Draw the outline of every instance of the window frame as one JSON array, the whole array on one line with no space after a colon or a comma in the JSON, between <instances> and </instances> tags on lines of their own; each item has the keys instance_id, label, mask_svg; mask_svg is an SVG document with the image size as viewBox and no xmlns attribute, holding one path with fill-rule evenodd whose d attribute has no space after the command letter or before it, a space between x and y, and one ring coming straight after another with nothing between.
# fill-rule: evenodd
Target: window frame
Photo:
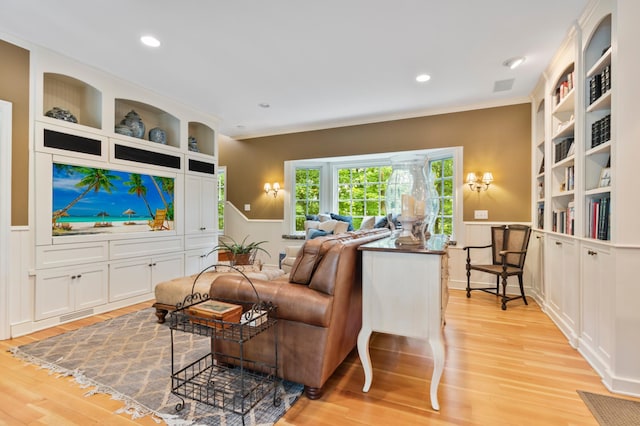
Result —
<instances>
[{"instance_id":1,"label":"window frame","mask_svg":"<svg viewBox=\"0 0 640 426\"><path fill-rule=\"evenodd\" d=\"M226 203L227 197L228 179L227 170L226 166L219 166L217 170L216 179L216 184L217 192L216 196L217 200L216 221L218 225L217 233L220 235L224 235L225 227L226 222L224 213L227 208ZM220 177L222 174L224 181L224 186L222 192L224 196L223 199L220 199ZM222 203L223 211L222 221L223 225L222 229L219 228L220 221L219 212L221 203Z\"/></svg>"},{"instance_id":2,"label":"window frame","mask_svg":"<svg viewBox=\"0 0 640 426\"><path fill-rule=\"evenodd\" d=\"M463 185L462 178L463 146L445 148L389 152L385 153L297 160L284 161L286 191L290 195L284 198L284 218L283 225L286 234L295 235L303 235L303 231L295 231L295 204L293 199L295 195L295 168L320 168L320 211L337 211L338 201L338 190L328 191L322 188L337 188L338 182L338 168L344 168L365 167L389 165L391 158L397 155L411 154L428 156L429 161L452 157L454 164L453 187L454 191L453 198L453 234L450 239L460 241L464 239L463 216Z\"/></svg>"}]
</instances>

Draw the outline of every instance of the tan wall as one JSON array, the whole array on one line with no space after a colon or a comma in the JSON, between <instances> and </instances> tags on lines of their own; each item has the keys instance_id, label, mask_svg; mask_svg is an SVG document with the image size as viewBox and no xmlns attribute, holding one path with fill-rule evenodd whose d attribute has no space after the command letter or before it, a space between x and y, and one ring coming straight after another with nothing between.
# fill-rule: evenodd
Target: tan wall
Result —
<instances>
[{"instance_id":1,"label":"tan wall","mask_svg":"<svg viewBox=\"0 0 640 426\"><path fill-rule=\"evenodd\" d=\"M514 221L529 222L531 213L530 174L531 107L529 103L515 105L370 124L242 140L220 138L220 165L227 166L227 199L242 211L245 204L251 204L251 211L245 213L249 219L283 219L283 197L264 196L263 183L277 181L283 184L284 174L284 161L289 160L459 146L464 148L463 180L468 172L492 171L495 181L487 192L473 193L465 185L464 196L464 221L473 221L473 211L477 209L489 210L489 221Z\"/></svg>"},{"instance_id":2,"label":"tan wall","mask_svg":"<svg viewBox=\"0 0 640 426\"><path fill-rule=\"evenodd\" d=\"M0 99L12 102L12 173L11 222L12 226L28 226L28 192L29 176L28 172L29 138L29 51L0 40Z\"/></svg>"}]
</instances>

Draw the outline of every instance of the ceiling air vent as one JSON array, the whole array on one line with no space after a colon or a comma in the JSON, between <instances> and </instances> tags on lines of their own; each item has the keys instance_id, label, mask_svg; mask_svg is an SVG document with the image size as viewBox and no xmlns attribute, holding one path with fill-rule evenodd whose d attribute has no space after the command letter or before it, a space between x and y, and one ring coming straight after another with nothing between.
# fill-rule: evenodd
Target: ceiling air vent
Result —
<instances>
[{"instance_id":1,"label":"ceiling air vent","mask_svg":"<svg viewBox=\"0 0 640 426\"><path fill-rule=\"evenodd\" d=\"M497 92L508 91L512 89L514 81L514 79L509 79L505 80L501 80L494 82L494 87L493 92Z\"/></svg>"}]
</instances>

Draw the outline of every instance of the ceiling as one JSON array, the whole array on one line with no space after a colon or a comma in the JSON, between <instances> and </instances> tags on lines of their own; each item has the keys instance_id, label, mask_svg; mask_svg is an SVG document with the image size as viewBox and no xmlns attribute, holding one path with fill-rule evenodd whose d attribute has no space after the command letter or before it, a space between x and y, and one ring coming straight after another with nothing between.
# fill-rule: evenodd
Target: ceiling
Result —
<instances>
[{"instance_id":1,"label":"ceiling","mask_svg":"<svg viewBox=\"0 0 640 426\"><path fill-rule=\"evenodd\" d=\"M236 139L426 115L448 111L524 102L588 0L279 0L125 0L96 1L76 0L0 0L0 35L31 45L41 45L153 90L218 118L221 132ZM156 50L140 44L139 37L150 33L162 42ZM527 61L514 71L502 65L505 59L524 55ZM511 90L494 91L495 82L514 79ZM431 75L430 82L417 83L415 77L422 72Z\"/></svg>"}]
</instances>

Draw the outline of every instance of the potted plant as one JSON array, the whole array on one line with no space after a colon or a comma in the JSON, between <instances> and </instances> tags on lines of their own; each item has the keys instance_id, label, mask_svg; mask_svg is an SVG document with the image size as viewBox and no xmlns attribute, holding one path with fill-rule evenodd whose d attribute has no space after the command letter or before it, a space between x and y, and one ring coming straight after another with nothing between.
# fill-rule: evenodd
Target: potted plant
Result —
<instances>
[{"instance_id":1,"label":"potted plant","mask_svg":"<svg viewBox=\"0 0 640 426\"><path fill-rule=\"evenodd\" d=\"M261 245L268 242L266 241L252 242L247 243L248 234L240 243L236 242L232 237L224 236L221 237L217 246L213 248L209 254L216 252L224 252L228 253L230 261L232 265L243 265L252 264L257 252L261 251L265 253L270 257L270 255Z\"/></svg>"}]
</instances>

